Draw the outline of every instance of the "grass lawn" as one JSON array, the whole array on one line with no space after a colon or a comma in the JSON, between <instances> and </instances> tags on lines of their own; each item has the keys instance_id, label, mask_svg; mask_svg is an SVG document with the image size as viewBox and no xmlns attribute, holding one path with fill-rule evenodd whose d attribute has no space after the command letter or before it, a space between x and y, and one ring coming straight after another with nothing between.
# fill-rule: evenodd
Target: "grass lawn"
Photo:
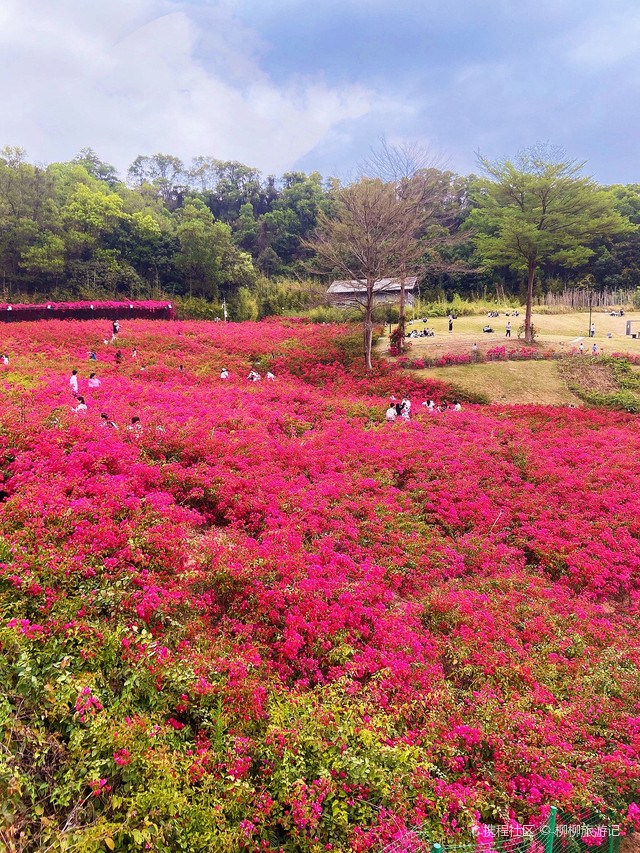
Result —
<instances>
[{"instance_id":1,"label":"grass lawn","mask_svg":"<svg viewBox=\"0 0 640 853\"><path fill-rule=\"evenodd\" d=\"M441 379L465 389L483 393L492 401L519 404L533 403L555 405L581 404L567 388L554 362L500 362L436 368L419 371L419 375ZM538 331L536 346L542 351L550 349L568 353L577 348L582 340L585 353L591 353L592 343L596 343L599 355L617 352L640 353L640 340L625 335L627 320L638 321L631 330L640 332L640 312L629 313L622 317L613 317L603 312L594 312L592 316L596 331L593 339L588 338L589 312L576 312L568 314L532 314L532 320ZM518 317L506 317L503 310L498 318L487 318L485 314L461 317L454 321L453 331L449 334L447 318L429 318L428 325L435 330L435 337L410 339L411 347L407 354L411 358L429 357L437 358L447 353L470 352L475 342L481 354L498 345L517 346L525 343L517 337L518 328L524 323L524 307ZM387 327L385 336L377 344L379 352L385 352L389 344ZM425 324L421 321L408 324L408 331L425 329ZM512 340L504 338L507 321L511 321ZM482 333L482 327L487 323L495 330L493 334Z\"/></svg>"},{"instance_id":2,"label":"grass lawn","mask_svg":"<svg viewBox=\"0 0 640 853\"><path fill-rule=\"evenodd\" d=\"M567 389L566 385L557 372L557 362L535 362L495 362L435 368L415 372L425 378L435 378L454 384L462 389L485 394L492 402L520 404L568 405L581 405L581 401Z\"/></svg>"},{"instance_id":3,"label":"grass lawn","mask_svg":"<svg viewBox=\"0 0 640 853\"><path fill-rule=\"evenodd\" d=\"M603 313L593 313L593 319L596 329L595 337L590 341L587 335L589 314L579 313L551 315L533 314L532 319L535 327L539 330L537 339L540 344L558 349L571 349L577 345L576 338L584 339L585 346L594 342L606 353L621 351L640 353L640 339L633 339L625 334L627 320L638 321L631 330L640 332L640 312L629 313L622 317L612 317ZM508 318L502 311L498 318L487 318L485 314L461 317L454 321L452 333L448 333L448 318L429 318L428 325L435 329L435 337L413 339L413 352L418 353L429 350L440 351L457 351L464 348L469 349L475 341L482 350L504 343L506 323L511 319L512 331L512 343L518 343L517 331L524 321L524 309L520 309L520 317ZM422 329L426 326L421 321L408 324L408 330ZM488 323L495 330L494 334L482 333L483 326ZM384 349L388 345L386 336L381 342ZM605 336L611 332L611 339Z\"/></svg>"}]
</instances>

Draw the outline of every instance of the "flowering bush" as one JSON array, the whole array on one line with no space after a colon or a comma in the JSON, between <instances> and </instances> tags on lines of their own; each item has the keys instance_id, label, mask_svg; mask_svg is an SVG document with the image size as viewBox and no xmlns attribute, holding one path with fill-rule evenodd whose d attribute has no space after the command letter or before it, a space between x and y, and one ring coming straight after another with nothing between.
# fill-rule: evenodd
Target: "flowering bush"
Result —
<instances>
[{"instance_id":1,"label":"flowering bush","mask_svg":"<svg viewBox=\"0 0 640 853\"><path fill-rule=\"evenodd\" d=\"M448 386L381 364L369 376L360 374L360 342L346 327L284 322L235 324L134 321L122 324L120 364L102 340L101 322L16 323L2 332L11 363L3 375L0 449L0 839L16 849L153 850L367 851L380 849L406 830L453 836L496 821L539 824L550 802L575 811L591 803L618 813L626 827L636 823L640 779L640 642L637 629L640 598L640 430L632 415L601 411L468 405L460 412L429 414L418 404L451 396ZM412 420L393 424L383 421L390 395L413 399ZM88 407L84 415L73 412L68 379L73 366ZM276 381L247 382L252 365L262 374L271 367ZM99 374L100 388L88 389L89 371Z\"/></svg>"},{"instance_id":2,"label":"flowering bush","mask_svg":"<svg viewBox=\"0 0 640 853\"><path fill-rule=\"evenodd\" d=\"M99 302L74 302L56 303L51 301L31 304L16 304L0 303L0 314L3 320L20 321L33 321L56 318L71 318L88 320L95 318L109 319L126 318L159 317L170 320L175 317L175 310L173 305L167 302L128 300L124 302L111 301Z\"/></svg>"},{"instance_id":3,"label":"flowering bush","mask_svg":"<svg viewBox=\"0 0 640 853\"><path fill-rule=\"evenodd\" d=\"M507 360L507 351L505 346L498 345L487 350L486 355L486 360Z\"/></svg>"},{"instance_id":4,"label":"flowering bush","mask_svg":"<svg viewBox=\"0 0 640 853\"><path fill-rule=\"evenodd\" d=\"M436 360L436 366L444 366L470 363L472 359L471 355L467 353L446 353Z\"/></svg>"},{"instance_id":5,"label":"flowering bush","mask_svg":"<svg viewBox=\"0 0 640 853\"><path fill-rule=\"evenodd\" d=\"M614 359L621 359L629 362L633 364L640 364L640 355L636 353L628 353L616 352L612 353L610 357Z\"/></svg>"},{"instance_id":6,"label":"flowering bush","mask_svg":"<svg viewBox=\"0 0 640 853\"><path fill-rule=\"evenodd\" d=\"M552 357L552 351L546 351L542 354L535 348L520 347L518 348L510 348L507 352L507 358L510 360L524 360L537 359L541 357L546 358Z\"/></svg>"},{"instance_id":7,"label":"flowering bush","mask_svg":"<svg viewBox=\"0 0 640 853\"><path fill-rule=\"evenodd\" d=\"M64 313L68 311L91 309L97 310L101 309L120 310L125 314L128 309L144 309L150 311L159 310L171 307L170 303L145 300L127 300L126 302L112 301L90 302L70 302L58 303L46 300L42 303L26 304L20 304L0 303L0 310L5 311L9 309L19 312L26 311L39 307L45 307L58 313Z\"/></svg>"}]
</instances>

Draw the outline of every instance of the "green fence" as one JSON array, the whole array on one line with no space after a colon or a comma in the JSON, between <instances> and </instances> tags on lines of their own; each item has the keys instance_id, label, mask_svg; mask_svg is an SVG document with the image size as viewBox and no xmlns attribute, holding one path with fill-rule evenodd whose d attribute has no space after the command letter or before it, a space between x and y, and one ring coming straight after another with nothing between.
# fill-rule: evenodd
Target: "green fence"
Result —
<instances>
[{"instance_id":1,"label":"green fence","mask_svg":"<svg viewBox=\"0 0 640 853\"><path fill-rule=\"evenodd\" d=\"M565 814L552 807L547 822L538 827L512 825L507 823L488 826L491 835L461 844L436 841L425 832L405 828L399 831L395 839L380 849L385 853L617 853L621 838L619 825L608 816L594 810L577 815Z\"/></svg>"}]
</instances>

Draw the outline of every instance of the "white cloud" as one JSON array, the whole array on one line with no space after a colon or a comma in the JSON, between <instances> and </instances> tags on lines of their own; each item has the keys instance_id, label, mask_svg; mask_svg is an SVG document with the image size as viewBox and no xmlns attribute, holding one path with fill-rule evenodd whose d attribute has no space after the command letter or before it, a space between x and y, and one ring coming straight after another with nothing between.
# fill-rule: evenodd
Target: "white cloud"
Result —
<instances>
[{"instance_id":1,"label":"white cloud","mask_svg":"<svg viewBox=\"0 0 640 853\"><path fill-rule=\"evenodd\" d=\"M192 15L198 8L159 0L113 0L109 1L63 0L54 4L41 0L0 0L0 96L3 102L0 143L26 147L30 158L48 161L70 158L86 145L124 172L137 154L171 153L188 161L198 153L239 160L268 172L282 172L319 143L341 122L361 117L376 108L377 94L357 84L343 89L331 88L320 79L300 78L278 87L259 66L257 35L233 17L232 3L224 2L208 8L207 31L200 32Z\"/></svg>"},{"instance_id":2,"label":"white cloud","mask_svg":"<svg viewBox=\"0 0 640 853\"><path fill-rule=\"evenodd\" d=\"M640 16L637 9L617 12L603 7L604 14L596 20L592 20L578 29L571 39L567 55L570 61L578 65L600 69L627 63L640 55Z\"/></svg>"}]
</instances>

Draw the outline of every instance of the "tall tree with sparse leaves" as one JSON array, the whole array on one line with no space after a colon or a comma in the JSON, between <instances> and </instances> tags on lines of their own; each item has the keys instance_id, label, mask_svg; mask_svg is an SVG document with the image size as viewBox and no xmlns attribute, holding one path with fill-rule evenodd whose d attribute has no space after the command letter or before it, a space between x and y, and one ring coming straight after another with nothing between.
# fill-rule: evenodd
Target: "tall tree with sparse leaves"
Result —
<instances>
[{"instance_id":1,"label":"tall tree with sparse leaves","mask_svg":"<svg viewBox=\"0 0 640 853\"><path fill-rule=\"evenodd\" d=\"M373 333L374 284L378 279L397 275L422 221L414 205L398 194L395 183L386 183L378 179L364 179L339 190L336 197L336 215L330 217L320 210L316 238L307 245L314 249L327 270L344 274L357 291L360 282L364 283L362 303L364 314L364 328L363 341L366 370L372 370L371 356Z\"/></svg>"},{"instance_id":2,"label":"tall tree with sparse leaves","mask_svg":"<svg viewBox=\"0 0 640 853\"><path fill-rule=\"evenodd\" d=\"M568 268L583 266L595 252L588 246L595 238L605 238L628 229L630 223L614 211L611 199L591 178L581 174L584 164L566 158L564 150L544 145L538 145L520 153L514 162L507 160L492 161L478 157L486 178L481 184L474 200L475 206L467 222L475 234L476 251L487 267L508 267L527 275L525 339L528 344L534 342L531 318L535 275L541 264L552 262Z\"/></svg>"}]
</instances>

